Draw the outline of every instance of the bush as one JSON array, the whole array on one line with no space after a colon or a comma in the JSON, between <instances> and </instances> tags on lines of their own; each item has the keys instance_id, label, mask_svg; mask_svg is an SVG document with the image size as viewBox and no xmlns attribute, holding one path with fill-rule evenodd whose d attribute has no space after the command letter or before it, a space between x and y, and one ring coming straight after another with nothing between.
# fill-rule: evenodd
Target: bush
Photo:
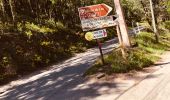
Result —
<instances>
[{"instance_id":1,"label":"bush","mask_svg":"<svg viewBox=\"0 0 170 100\"><path fill-rule=\"evenodd\" d=\"M8 23L0 24L0 28L3 28L4 34L0 34L0 84L9 81L8 79L12 79L15 77L22 75L28 74L39 69L41 69L50 65L58 62L72 56L75 53L84 51L88 48L93 46L96 45L96 41L89 42L85 40L84 35L84 33L79 32L77 35L75 31L74 30L76 29L71 29L65 26L60 22L56 22L52 19L48 20L46 20L40 24L39 24L35 22L27 22L29 21L24 22L22 21L17 23L15 27ZM109 37L113 36L114 35L110 34ZM1 25L2 25L7 27L1 27ZM15 31L11 30L15 28Z\"/></svg>"},{"instance_id":2,"label":"bush","mask_svg":"<svg viewBox=\"0 0 170 100\"><path fill-rule=\"evenodd\" d=\"M50 24L52 25L46 25L46 23L42 25L37 24L28 22L21 22L17 24L17 32L11 31L7 28L6 29L10 33L8 34L0 34L0 85L4 81L12 78L12 80L14 76L20 75L24 75L34 71L45 67L53 63L55 63L71 56L74 51L75 50L79 50L88 42L85 42L80 45L81 41L85 38L82 38L76 35L69 29L65 27L60 23ZM72 51L71 47L73 47L71 46L77 47Z\"/></svg>"},{"instance_id":3,"label":"bush","mask_svg":"<svg viewBox=\"0 0 170 100\"><path fill-rule=\"evenodd\" d=\"M170 21L166 21L168 22L165 22L165 28L169 30L170 32Z\"/></svg>"},{"instance_id":4,"label":"bush","mask_svg":"<svg viewBox=\"0 0 170 100\"><path fill-rule=\"evenodd\" d=\"M157 55L162 53L170 48L170 43L169 38L170 40L170 34L161 34L159 43L156 43L154 39L154 35L152 33L144 32L143 32L137 36L133 38L133 42L134 42L139 45L138 46L127 50L125 50L126 55L126 59L123 57L122 56L121 50L119 49L114 50L113 52L107 55L104 56L106 65L102 65L101 61L99 60L97 60L95 64L87 70L85 74L83 75L91 75L101 72L108 74L115 73L123 73L128 72L132 70L141 70L145 67L148 67L160 58Z\"/></svg>"}]
</instances>

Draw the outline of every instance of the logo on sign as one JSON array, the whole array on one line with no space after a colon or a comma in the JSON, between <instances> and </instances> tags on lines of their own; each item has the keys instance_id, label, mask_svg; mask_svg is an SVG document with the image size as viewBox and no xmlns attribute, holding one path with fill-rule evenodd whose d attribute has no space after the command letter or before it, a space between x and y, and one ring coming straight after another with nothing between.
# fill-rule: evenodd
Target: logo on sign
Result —
<instances>
[{"instance_id":1,"label":"logo on sign","mask_svg":"<svg viewBox=\"0 0 170 100\"><path fill-rule=\"evenodd\" d=\"M93 39L97 39L107 37L107 34L106 29L104 29L102 30L94 31L93 34L94 35Z\"/></svg>"}]
</instances>

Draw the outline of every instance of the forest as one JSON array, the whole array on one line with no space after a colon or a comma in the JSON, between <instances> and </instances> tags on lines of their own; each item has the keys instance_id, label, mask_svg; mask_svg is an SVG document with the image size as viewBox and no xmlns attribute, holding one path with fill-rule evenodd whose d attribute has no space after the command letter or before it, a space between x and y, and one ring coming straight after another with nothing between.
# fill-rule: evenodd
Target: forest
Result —
<instances>
[{"instance_id":1,"label":"forest","mask_svg":"<svg viewBox=\"0 0 170 100\"><path fill-rule=\"evenodd\" d=\"M0 84L5 83L12 79L14 79L20 76L27 74L36 70L41 69L50 65L58 62L72 56L74 53L83 52L88 48L92 47L96 45L95 41L89 42L84 39L84 32L82 31L78 11L79 7L87 6L97 4L104 3L114 8L114 4L113 0L0 0ZM151 27L151 16L150 11L149 0L121 0L121 4L123 8L127 25L132 28L132 23L141 22L147 22ZM162 22L170 20L170 0L152 0L153 2L156 22L158 29ZM108 39L117 36L115 31L112 27L109 31L109 35ZM166 27L168 29L170 29L170 22L167 22ZM109 14L113 15L116 14L114 10Z\"/></svg>"}]
</instances>

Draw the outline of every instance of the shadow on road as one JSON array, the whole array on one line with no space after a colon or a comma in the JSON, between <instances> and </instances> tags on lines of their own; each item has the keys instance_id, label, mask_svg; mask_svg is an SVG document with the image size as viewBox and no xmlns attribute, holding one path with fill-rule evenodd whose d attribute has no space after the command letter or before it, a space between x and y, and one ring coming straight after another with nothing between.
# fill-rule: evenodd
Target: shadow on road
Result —
<instances>
[{"instance_id":1,"label":"shadow on road","mask_svg":"<svg viewBox=\"0 0 170 100\"><path fill-rule=\"evenodd\" d=\"M116 86L116 84L106 83L102 83L84 84L87 80L82 78L82 77L78 75L82 74L81 71L77 71L76 69L81 66L81 70L86 70L86 67L84 67L89 65L87 63L87 65L80 63L76 66L71 66L63 69L59 72L54 72L47 75L37 80L12 88L6 92L4 96L0 96L1 99L8 100L17 100L21 99L28 100L39 100L37 99L46 100L80 100L84 98L84 99L91 98L101 95L101 93L97 90L100 90L100 88L115 88Z\"/></svg>"},{"instance_id":2,"label":"shadow on road","mask_svg":"<svg viewBox=\"0 0 170 100\"><path fill-rule=\"evenodd\" d=\"M64 62L63 64L55 65L52 70L48 71L50 72L43 75L43 76L34 80L18 86L13 87L9 89L2 94L0 94L0 99L5 100L55 100L89 100L89 98L94 98L103 94L104 91L107 95L109 88L116 88L117 86L116 84L107 82L99 82L91 83L86 79L82 77L83 72L88 69L90 65L92 65L95 60L99 55L98 49L96 48L84 54L84 53L80 55L70 59ZM109 50L105 52L109 52L111 49L110 47L106 48L104 47L105 50ZM116 92L120 92L119 90Z\"/></svg>"},{"instance_id":3,"label":"shadow on road","mask_svg":"<svg viewBox=\"0 0 170 100\"><path fill-rule=\"evenodd\" d=\"M158 66L170 64L170 62L165 62L167 63L162 63L155 64L153 65Z\"/></svg>"}]
</instances>

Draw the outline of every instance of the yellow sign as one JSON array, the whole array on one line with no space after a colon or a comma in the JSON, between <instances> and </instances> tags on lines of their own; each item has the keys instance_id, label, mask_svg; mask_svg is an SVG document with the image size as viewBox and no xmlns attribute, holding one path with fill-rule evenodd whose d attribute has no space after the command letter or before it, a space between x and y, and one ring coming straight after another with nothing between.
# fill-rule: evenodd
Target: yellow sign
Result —
<instances>
[{"instance_id":1,"label":"yellow sign","mask_svg":"<svg viewBox=\"0 0 170 100\"><path fill-rule=\"evenodd\" d=\"M85 35L85 39L89 41L93 40L94 37L92 32L87 32Z\"/></svg>"}]
</instances>

